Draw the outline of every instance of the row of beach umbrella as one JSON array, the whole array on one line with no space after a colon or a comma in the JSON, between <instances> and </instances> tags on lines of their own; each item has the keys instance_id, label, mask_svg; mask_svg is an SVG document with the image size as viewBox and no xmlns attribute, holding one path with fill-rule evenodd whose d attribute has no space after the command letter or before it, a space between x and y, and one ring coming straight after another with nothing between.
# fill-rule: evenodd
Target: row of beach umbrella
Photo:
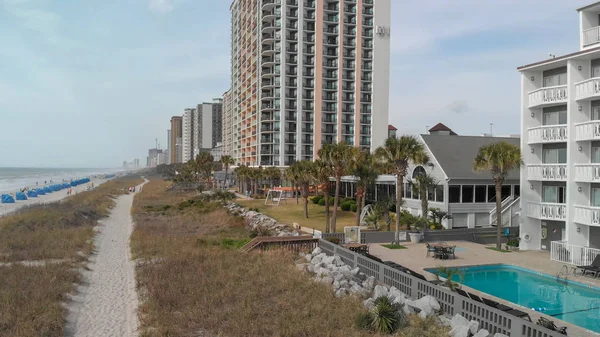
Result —
<instances>
[{"instance_id":1,"label":"row of beach umbrella","mask_svg":"<svg viewBox=\"0 0 600 337\"><path fill-rule=\"evenodd\" d=\"M69 183L65 183L49 185L42 188L31 189L26 192L17 192L14 198L9 194L2 194L1 199L1 203L15 203L15 197L17 201L18 200L26 200L29 198L34 198L39 196L48 194L80 185L90 182L90 178L84 178L82 179L74 180Z\"/></svg>"}]
</instances>

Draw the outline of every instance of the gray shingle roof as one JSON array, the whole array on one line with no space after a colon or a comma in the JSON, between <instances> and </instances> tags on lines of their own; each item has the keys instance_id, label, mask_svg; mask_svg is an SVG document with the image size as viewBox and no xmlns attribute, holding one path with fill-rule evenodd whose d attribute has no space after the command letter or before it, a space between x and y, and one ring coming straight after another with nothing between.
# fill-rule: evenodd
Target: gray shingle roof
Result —
<instances>
[{"instance_id":1,"label":"gray shingle roof","mask_svg":"<svg viewBox=\"0 0 600 337\"><path fill-rule=\"evenodd\" d=\"M467 136L437 135L432 135L422 134L422 138L449 179L486 179L490 178L490 172L475 173L472 169L473 161L481 146L496 142L505 141L512 144L520 146L520 138L508 137ZM511 179L519 180L520 174L519 170L514 170L508 173L507 179Z\"/></svg>"}]
</instances>

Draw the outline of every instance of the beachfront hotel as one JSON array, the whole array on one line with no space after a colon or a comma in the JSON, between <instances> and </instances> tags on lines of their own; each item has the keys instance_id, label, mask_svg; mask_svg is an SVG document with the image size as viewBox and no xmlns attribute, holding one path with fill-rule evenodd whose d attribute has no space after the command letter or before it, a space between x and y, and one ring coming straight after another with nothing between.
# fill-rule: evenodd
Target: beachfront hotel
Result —
<instances>
[{"instance_id":1,"label":"beachfront hotel","mask_svg":"<svg viewBox=\"0 0 600 337\"><path fill-rule=\"evenodd\" d=\"M212 102L205 102L197 105L196 108L186 108L182 117L181 128L181 139L181 158L184 163L195 158L201 152L208 152L213 148L217 146L217 143L222 143L222 135L223 127L222 123L223 113L223 98L214 98Z\"/></svg>"},{"instance_id":2,"label":"beachfront hotel","mask_svg":"<svg viewBox=\"0 0 600 337\"><path fill-rule=\"evenodd\" d=\"M231 6L231 89L226 99L231 105L226 118L225 127L231 129L232 137L225 137L225 152L233 156L236 164L272 166L286 166L300 160L313 160L323 144L345 142L371 151L383 144L387 136L389 93L391 0L234 0Z\"/></svg>"},{"instance_id":3,"label":"beachfront hotel","mask_svg":"<svg viewBox=\"0 0 600 337\"><path fill-rule=\"evenodd\" d=\"M168 153L170 157L170 163L182 163L182 152L181 148L182 136L182 116L173 116L170 123L171 125L169 136L168 145Z\"/></svg>"},{"instance_id":4,"label":"beachfront hotel","mask_svg":"<svg viewBox=\"0 0 600 337\"><path fill-rule=\"evenodd\" d=\"M552 56L548 59L518 67L521 77L521 120L522 130L521 147L525 165L521 172L521 199L523 212L521 228L522 249L551 250L552 259L576 264L580 259L600 251L593 250L600 249L600 2L577 9L580 20L580 51L561 56Z\"/></svg>"}]
</instances>

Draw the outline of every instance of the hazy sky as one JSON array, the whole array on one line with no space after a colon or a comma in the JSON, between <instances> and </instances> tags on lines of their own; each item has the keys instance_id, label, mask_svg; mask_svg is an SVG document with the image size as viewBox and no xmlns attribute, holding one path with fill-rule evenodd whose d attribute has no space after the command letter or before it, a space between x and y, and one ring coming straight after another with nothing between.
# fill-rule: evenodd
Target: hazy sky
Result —
<instances>
[{"instance_id":1,"label":"hazy sky","mask_svg":"<svg viewBox=\"0 0 600 337\"><path fill-rule=\"evenodd\" d=\"M170 116L182 114L183 109L219 96L229 88L229 55L230 43L229 0L0 0L0 166L118 167L123 160L138 157L144 162L147 151L157 137L165 148ZM519 133L520 84L517 66L548 58L549 52L559 55L577 51L579 41L577 8L593 0L496 0L492 1L470 0L392 0L392 60L390 104L390 121L403 133L419 133L438 122L443 122L460 134L478 134L489 131L489 123L494 123L494 134Z\"/></svg>"}]
</instances>

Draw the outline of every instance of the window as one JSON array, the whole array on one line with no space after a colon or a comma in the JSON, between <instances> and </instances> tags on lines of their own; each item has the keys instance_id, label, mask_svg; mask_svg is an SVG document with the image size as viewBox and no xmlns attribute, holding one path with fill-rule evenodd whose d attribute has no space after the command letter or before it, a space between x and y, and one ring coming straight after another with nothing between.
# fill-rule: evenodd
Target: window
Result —
<instances>
[{"instance_id":1,"label":"window","mask_svg":"<svg viewBox=\"0 0 600 337\"><path fill-rule=\"evenodd\" d=\"M543 115L543 125L562 125L567 124L567 111L565 110L563 111L556 111L544 112Z\"/></svg>"},{"instance_id":2,"label":"window","mask_svg":"<svg viewBox=\"0 0 600 337\"><path fill-rule=\"evenodd\" d=\"M600 188L592 188L591 191L591 206L596 207L600 207Z\"/></svg>"},{"instance_id":3,"label":"window","mask_svg":"<svg viewBox=\"0 0 600 337\"><path fill-rule=\"evenodd\" d=\"M438 185L436 188L435 199L436 202L444 202L444 186L442 185Z\"/></svg>"},{"instance_id":4,"label":"window","mask_svg":"<svg viewBox=\"0 0 600 337\"><path fill-rule=\"evenodd\" d=\"M462 188L462 203L472 203L474 199L474 187L471 185L463 185Z\"/></svg>"},{"instance_id":5,"label":"window","mask_svg":"<svg viewBox=\"0 0 600 337\"><path fill-rule=\"evenodd\" d=\"M520 185L514 185L514 192L513 194L515 199L519 197L520 197Z\"/></svg>"},{"instance_id":6,"label":"window","mask_svg":"<svg viewBox=\"0 0 600 337\"><path fill-rule=\"evenodd\" d=\"M449 203L460 203L461 197L460 199L461 190L461 186L459 185L450 185L449 188Z\"/></svg>"},{"instance_id":7,"label":"window","mask_svg":"<svg viewBox=\"0 0 600 337\"><path fill-rule=\"evenodd\" d=\"M420 175L425 175L426 173L425 169L421 166L417 166L413 171L412 178L414 179Z\"/></svg>"},{"instance_id":8,"label":"window","mask_svg":"<svg viewBox=\"0 0 600 337\"><path fill-rule=\"evenodd\" d=\"M487 201L487 186L485 185L476 185L475 188L475 202L478 203L486 203Z\"/></svg>"},{"instance_id":9,"label":"window","mask_svg":"<svg viewBox=\"0 0 600 337\"><path fill-rule=\"evenodd\" d=\"M495 185L489 185L487 186L488 196L487 201L488 203L492 203L496 201L496 196Z\"/></svg>"},{"instance_id":10,"label":"window","mask_svg":"<svg viewBox=\"0 0 600 337\"><path fill-rule=\"evenodd\" d=\"M600 147L592 147L591 150L591 163L600 163Z\"/></svg>"},{"instance_id":11,"label":"window","mask_svg":"<svg viewBox=\"0 0 600 337\"><path fill-rule=\"evenodd\" d=\"M592 120L600 120L600 106L594 106L594 104L595 102L600 102L600 101L597 101L593 102L592 103L592 108L590 118Z\"/></svg>"},{"instance_id":12,"label":"window","mask_svg":"<svg viewBox=\"0 0 600 337\"><path fill-rule=\"evenodd\" d=\"M543 157L542 159L544 164L545 163L551 164L562 163L566 163L567 161L567 149L565 148L544 148L542 153Z\"/></svg>"},{"instance_id":13,"label":"window","mask_svg":"<svg viewBox=\"0 0 600 337\"><path fill-rule=\"evenodd\" d=\"M546 87L565 85L567 84L567 73L565 72L563 73L556 74L550 75L548 76L544 75L543 82L543 86Z\"/></svg>"},{"instance_id":14,"label":"window","mask_svg":"<svg viewBox=\"0 0 600 337\"><path fill-rule=\"evenodd\" d=\"M431 185L428 189L427 194L428 201L435 201L435 188L432 186Z\"/></svg>"},{"instance_id":15,"label":"window","mask_svg":"<svg viewBox=\"0 0 600 337\"><path fill-rule=\"evenodd\" d=\"M542 201L549 203L560 203L562 204L566 202L566 188L561 186L543 186L542 195Z\"/></svg>"},{"instance_id":16,"label":"window","mask_svg":"<svg viewBox=\"0 0 600 337\"><path fill-rule=\"evenodd\" d=\"M412 188L410 184L408 183L404 183L404 189L405 193L404 194L407 199L411 199L412 197Z\"/></svg>"},{"instance_id":17,"label":"window","mask_svg":"<svg viewBox=\"0 0 600 337\"><path fill-rule=\"evenodd\" d=\"M512 187L511 185L503 185L501 188L501 196L502 200L504 200L512 195L511 193Z\"/></svg>"}]
</instances>

